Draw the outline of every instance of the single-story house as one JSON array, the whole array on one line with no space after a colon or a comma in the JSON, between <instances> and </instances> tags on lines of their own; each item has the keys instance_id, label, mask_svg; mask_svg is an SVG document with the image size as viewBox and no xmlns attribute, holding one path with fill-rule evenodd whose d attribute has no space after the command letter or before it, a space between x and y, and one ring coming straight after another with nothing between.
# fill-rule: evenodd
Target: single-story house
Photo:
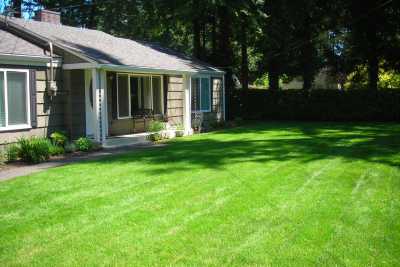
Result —
<instances>
[{"instance_id":1,"label":"single-story house","mask_svg":"<svg viewBox=\"0 0 400 267\"><path fill-rule=\"evenodd\" d=\"M65 131L72 139L85 135L103 144L109 137L142 132L146 131L146 124L151 119L161 119L167 121L172 125L182 125L186 134L190 134L194 123L207 123L224 120L224 71L155 44L135 41L116 37L101 31L67 26L60 24L60 13L44 10L40 10L34 20L0 16L0 145L13 142L23 136L46 136L57 130Z\"/></svg>"}]
</instances>

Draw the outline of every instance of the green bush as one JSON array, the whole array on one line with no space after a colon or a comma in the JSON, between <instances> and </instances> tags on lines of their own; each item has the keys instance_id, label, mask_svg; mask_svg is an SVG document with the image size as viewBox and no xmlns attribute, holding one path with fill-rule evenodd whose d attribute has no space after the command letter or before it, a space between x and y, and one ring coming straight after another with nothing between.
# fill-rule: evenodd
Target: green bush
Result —
<instances>
[{"instance_id":1,"label":"green bush","mask_svg":"<svg viewBox=\"0 0 400 267\"><path fill-rule=\"evenodd\" d=\"M64 147L53 144L51 144L50 149L50 155L53 156L61 155L65 153Z\"/></svg>"},{"instance_id":2,"label":"green bush","mask_svg":"<svg viewBox=\"0 0 400 267\"><path fill-rule=\"evenodd\" d=\"M151 121L148 126L147 129L150 132L158 132L164 130L165 130L166 126L167 125L163 122L159 121Z\"/></svg>"},{"instance_id":3,"label":"green bush","mask_svg":"<svg viewBox=\"0 0 400 267\"><path fill-rule=\"evenodd\" d=\"M233 92L230 105L229 117L241 117L245 119L268 120L291 120L322 121L400 121L400 89L388 89L375 91L358 89L359 90L329 90L317 89L306 92L303 90L292 89L275 91L267 90L248 90L247 92L237 91Z\"/></svg>"},{"instance_id":4,"label":"green bush","mask_svg":"<svg viewBox=\"0 0 400 267\"><path fill-rule=\"evenodd\" d=\"M148 139L153 142L155 142L159 141L163 139L161 134L156 132L157 133L153 133L148 136Z\"/></svg>"},{"instance_id":5,"label":"green bush","mask_svg":"<svg viewBox=\"0 0 400 267\"><path fill-rule=\"evenodd\" d=\"M66 135L60 132L53 132L50 136L51 139L53 143L54 144L58 146L63 147L66 145L68 139Z\"/></svg>"},{"instance_id":6,"label":"green bush","mask_svg":"<svg viewBox=\"0 0 400 267\"><path fill-rule=\"evenodd\" d=\"M215 120L211 122L210 125L211 129L221 129L227 126L225 122L223 121L221 121Z\"/></svg>"},{"instance_id":7,"label":"green bush","mask_svg":"<svg viewBox=\"0 0 400 267\"><path fill-rule=\"evenodd\" d=\"M19 139L18 142L19 149L18 156L20 158L24 161L30 163L39 163L48 160L50 156L50 148L52 144L49 139L43 138L33 137L29 139L23 138Z\"/></svg>"},{"instance_id":8,"label":"green bush","mask_svg":"<svg viewBox=\"0 0 400 267\"><path fill-rule=\"evenodd\" d=\"M83 151L85 152L90 151L93 147L93 143L89 138L85 137L81 137L75 141L75 145L77 150L79 151Z\"/></svg>"},{"instance_id":9,"label":"green bush","mask_svg":"<svg viewBox=\"0 0 400 267\"><path fill-rule=\"evenodd\" d=\"M65 146L65 152L68 153L72 153L76 151L77 149L75 144L73 143L67 143Z\"/></svg>"},{"instance_id":10,"label":"green bush","mask_svg":"<svg viewBox=\"0 0 400 267\"><path fill-rule=\"evenodd\" d=\"M16 161L18 159L19 155L20 147L19 148L18 144L12 144L8 146L7 147L5 153L5 157L8 162Z\"/></svg>"}]
</instances>

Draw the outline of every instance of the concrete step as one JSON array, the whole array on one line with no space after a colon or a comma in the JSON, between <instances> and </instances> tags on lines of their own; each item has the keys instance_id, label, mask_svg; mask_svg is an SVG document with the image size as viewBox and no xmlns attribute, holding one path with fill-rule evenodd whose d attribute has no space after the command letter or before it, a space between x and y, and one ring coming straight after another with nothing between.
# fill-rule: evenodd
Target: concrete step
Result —
<instances>
[{"instance_id":1,"label":"concrete step","mask_svg":"<svg viewBox=\"0 0 400 267\"><path fill-rule=\"evenodd\" d=\"M120 147L136 145L141 144L149 144L153 143L146 138L151 134L149 133L139 133L137 134L123 135L110 137L106 139L105 144L103 144L104 149L105 148L116 148Z\"/></svg>"}]
</instances>

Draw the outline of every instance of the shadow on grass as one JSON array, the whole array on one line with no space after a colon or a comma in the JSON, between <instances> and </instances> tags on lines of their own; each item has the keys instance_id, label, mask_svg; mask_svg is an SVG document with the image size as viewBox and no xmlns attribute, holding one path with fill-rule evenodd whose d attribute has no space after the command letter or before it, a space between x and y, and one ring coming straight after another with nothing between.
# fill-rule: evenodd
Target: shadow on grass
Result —
<instances>
[{"instance_id":1,"label":"shadow on grass","mask_svg":"<svg viewBox=\"0 0 400 267\"><path fill-rule=\"evenodd\" d=\"M119 156L111 157L100 160L103 164L128 164L132 162L144 162L155 166L145 171L154 174L166 172L190 170L195 166L214 169L227 168L232 164L251 162L261 163L271 161L285 161L292 160L306 163L318 160L332 158L339 158L350 161L358 160L398 167L400 163L400 126L395 124L365 124L291 123L281 123L265 123L255 124L174 141L170 142L166 147L135 152ZM172 170L169 163L174 163Z\"/></svg>"}]
</instances>

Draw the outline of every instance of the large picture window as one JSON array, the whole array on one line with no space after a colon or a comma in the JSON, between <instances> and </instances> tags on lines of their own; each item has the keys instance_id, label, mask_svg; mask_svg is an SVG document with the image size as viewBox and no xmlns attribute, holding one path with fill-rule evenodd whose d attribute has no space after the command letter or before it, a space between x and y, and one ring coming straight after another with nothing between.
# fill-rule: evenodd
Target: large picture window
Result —
<instances>
[{"instance_id":1,"label":"large picture window","mask_svg":"<svg viewBox=\"0 0 400 267\"><path fill-rule=\"evenodd\" d=\"M211 97L210 78L208 77L194 77L196 78L192 78L191 85L191 100L192 112L210 112L211 110Z\"/></svg>"},{"instance_id":2,"label":"large picture window","mask_svg":"<svg viewBox=\"0 0 400 267\"><path fill-rule=\"evenodd\" d=\"M0 69L0 130L16 129L21 128L25 128L30 126L29 97L29 90L28 86L29 82L28 74L28 70L16 70Z\"/></svg>"},{"instance_id":3,"label":"large picture window","mask_svg":"<svg viewBox=\"0 0 400 267\"><path fill-rule=\"evenodd\" d=\"M118 108L118 118L120 119L129 118L136 115L151 114L159 115L164 113L163 96L162 76L156 75L142 75L118 74L117 82Z\"/></svg>"}]
</instances>

